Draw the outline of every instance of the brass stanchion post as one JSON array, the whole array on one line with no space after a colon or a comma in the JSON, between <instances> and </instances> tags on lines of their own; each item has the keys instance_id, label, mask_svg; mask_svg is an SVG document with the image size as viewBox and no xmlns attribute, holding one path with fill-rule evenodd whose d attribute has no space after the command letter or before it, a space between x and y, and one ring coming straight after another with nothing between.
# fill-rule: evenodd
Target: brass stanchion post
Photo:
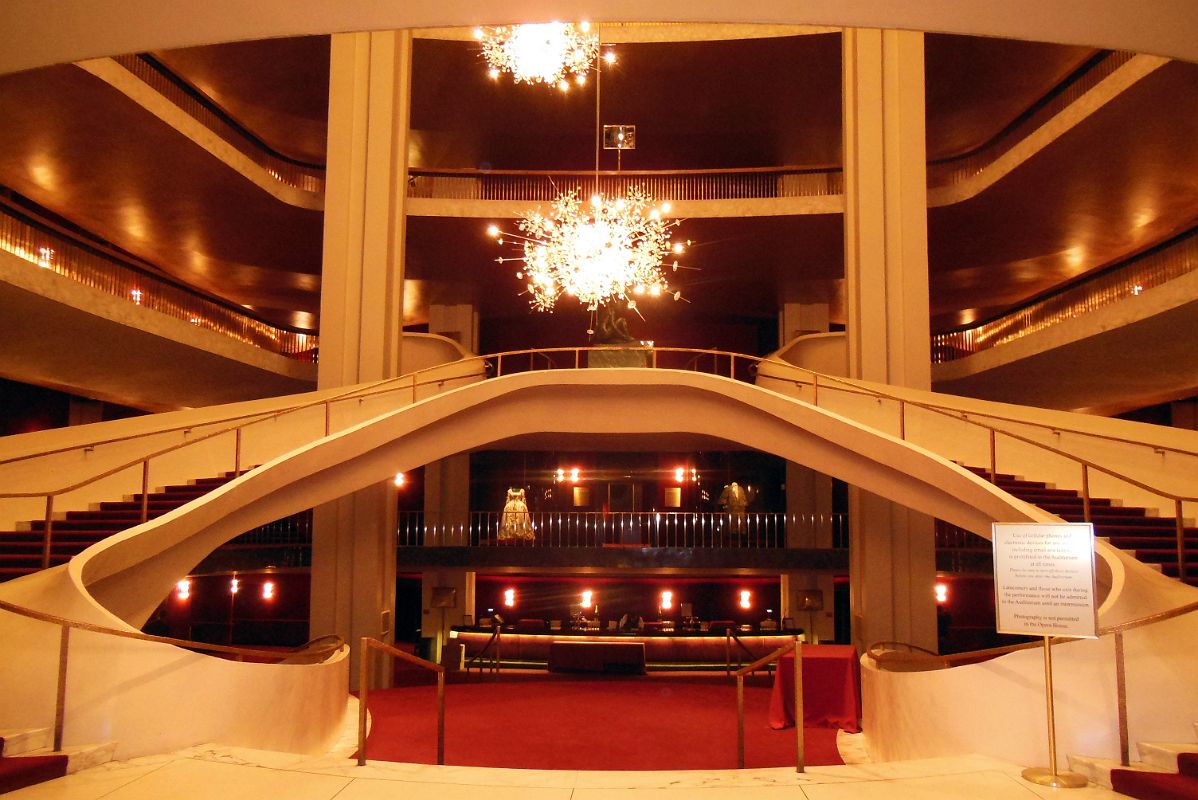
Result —
<instances>
[{"instance_id":1,"label":"brass stanchion post","mask_svg":"<svg viewBox=\"0 0 1198 800\"><path fill-rule=\"evenodd\" d=\"M1044 651L1049 757L1049 768L1036 767L1023 770L1022 777L1032 783L1055 788L1081 788L1087 786L1087 780L1084 776L1071 772L1058 772L1055 736L1055 723L1052 674L1051 637L1044 636Z\"/></svg>"},{"instance_id":2,"label":"brass stanchion post","mask_svg":"<svg viewBox=\"0 0 1198 800\"><path fill-rule=\"evenodd\" d=\"M744 678L739 673L736 677L737 695L737 740L738 768L743 769L745 765L744 724Z\"/></svg>"},{"instance_id":3,"label":"brass stanchion post","mask_svg":"<svg viewBox=\"0 0 1198 800\"><path fill-rule=\"evenodd\" d=\"M795 635L793 652L794 660L794 711L796 734L796 771L800 773L805 772L804 713L802 667L802 643L800 637Z\"/></svg>"},{"instance_id":4,"label":"brass stanchion post","mask_svg":"<svg viewBox=\"0 0 1198 800\"><path fill-rule=\"evenodd\" d=\"M445 723L445 672L441 671L437 673L437 765L444 765Z\"/></svg>"},{"instance_id":5,"label":"brass stanchion post","mask_svg":"<svg viewBox=\"0 0 1198 800\"><path fill-rule=\"evenodd\" d=\"M357 762L358 766L364 766L366 762L367 706L369 687L369 673L368 660L370 652L367 637L362 637L360 646L359 663L359 704L358 727L358 755Z\"/></svg>"}]
</instances>

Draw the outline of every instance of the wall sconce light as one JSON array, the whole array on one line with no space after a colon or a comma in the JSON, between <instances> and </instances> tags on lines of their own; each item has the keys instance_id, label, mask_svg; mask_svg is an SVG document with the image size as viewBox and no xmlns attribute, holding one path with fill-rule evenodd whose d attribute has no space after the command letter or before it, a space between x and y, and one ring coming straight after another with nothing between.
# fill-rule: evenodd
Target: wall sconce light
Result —
<instances>
[{"instance_id":1,"label":"wall sconce light","mask_svg":"<svg viewBox=\"0 0 1198 800\"><path fill-rule=\"evenodd\" d=\"M676 482L680 483L684 481L685 471L683 467L677 467L674 473L674 477Z\"/></svg>"},{"instance_id":2,"label":"wall sconce light","mask_svg":"<svg viewBox=\"0 0 1198 800\"><path fill-rule=\"evenodd\" d=\"M580 606L585 609L593 607L593 590L584 590L582 593Z\"/></svg>"},{"instance_id":3,"label":"wall sconce light","mask_svg":"<svg viewBox=\"0 0 1198 800\"><path fill-rule=\"evenodd\" d=\"M230 594L238 594L240 587L240 580L235 577L231 579L230 586Z\"/></svg>"},{"instance_id":4,"label":"wall sconce light","mask_svg":"<svg viewBox=\"0 0 1198 800\"><path fill-rule=\"evenodd\" d=\"M570 471L570 481L573 483L577 483L580 478L580 469L577 467L573 467Z\"/></svg>"},{"instance_id":5,"label":"wall sconce light","mask_svg":"<svg viewBox=\"0 0 1198 800\"><path fill-rule=\"evenodd\" d=\"M275 586L274 582L268 581L262 584L262 598L269 601L275 597Z\"/></svg>"},{"instance_id":6,"label":"wall sconce light","mask_svg":"<svg viewBox=\"0 0 1198 800\"><path fill-rule=\"evenodd\" d=\"M934 587L935 599L938 604L943 604L947 602L948 592L948 586L944 583L937 583Z\"/></svg>"},{"instance_id":7,"label":"wall sconce light","mask_svg":"<svg viewBox=\"0 0 1198 800\"><path fill-rule=\"evenodd\" d=\"M394 484L397 488L401 488L405 485L406 479L405 473L401 472L397 472L394 478Z\"/></svg>"},{"instance_id":8,"label":"wall sconce light","mask_svg":"<svg viewBox=\"0 0 1198 800\"><path fill-rule=\"evenodd\" d=\"M751 592L748 590L739 590L739 606L743 609L747 609L751 608Z\"/></svg>"},{"instance_id":9,"label":"wall sconce light","mask_svg":"<svg viewBox=\"0 0 1198 800\"><path fill-rule=\"evenodd\" d=\"M143 297L143 291L135 288L130 293L132 301L135 305L141 305Z\"/></svg>"},{"instance_id":10,"label":"wall sconce light","mask_svg":"<svg viewBox=\"0 0 1198 800\"><path fill-rule=\"evenodd\" d=\"M191 581L188 579L183 579L177 582L176 588L177 592L176 596L178 600L183 601L188 600L190 596Z\"/></svg>"},{"instance_id":11,"label":"wall sconce light","mask_svg":"<svg viewBox=\"0 0 1198 800\"><path fill-rule=\"evenodd\" d=\"M508 588L503 591L504 606L511 608L515 606L516 600L515 595L517 591L513 588ZM487 610L491 612L492 608Z\"/></svg>"},{"instance_id":12,"label":"wall sconce light","mask_svg":"<svg viewBox=\"0 0 1198 800\"><path fill-rule=\"evenodd\" d=\"M670 610L673 606L673 592L668 590L661 592L661 597L660 608L663 610Z\"/></svg>"}]
</instances>

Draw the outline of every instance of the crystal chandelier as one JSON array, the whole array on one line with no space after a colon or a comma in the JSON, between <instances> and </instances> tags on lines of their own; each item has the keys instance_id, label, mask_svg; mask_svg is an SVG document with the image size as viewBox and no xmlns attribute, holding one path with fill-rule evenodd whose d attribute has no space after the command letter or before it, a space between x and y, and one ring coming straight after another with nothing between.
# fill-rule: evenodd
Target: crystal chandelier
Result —
<instances>
[{"instance_id":1,"label":"crystal chandelier","mask_svg":"<svg viewBox=\"0 0 1198 800\"><path fill-rule=\"evenodd\" d=\"M619 301L636 311L636 298L672 295L678 301L682 294L669 286L665 262L685 251L685 243L672 241L670 234L679 222L663 218L670 204L654 205L651 197L639 187L631 187L623 197L609 198L597 193L585 204L574 189L556 197L548 214L532 212L518 222L519 234L507 234L507 243L514 245L523 255L496 259L501 264L516 261L524 262L516 277L525 281L531 304L538 311L552 311L560 296L573 297L593 312L603 305ZM493 224L487 232L505 245L505 235ZM675 259L669 268L675 272L681 267Z\"/></svg>"},{"instance_id":2,"label":"crystal chandelier","mask_svg":"<svg viewBox=\"0 0 1198 800\"><path fill-rule=\"evenodd\" d=\"M555 85L568 90L570 76L579 84L585 83L587 73L598 54L599 36L590 32L590 25L585 22L577 24L552 22L476 29L473 34L482 44L484 56L489 65L491 78L498 78L501 72L510 72L516 82L541 83Z\"/></svg>"}]
</instances>

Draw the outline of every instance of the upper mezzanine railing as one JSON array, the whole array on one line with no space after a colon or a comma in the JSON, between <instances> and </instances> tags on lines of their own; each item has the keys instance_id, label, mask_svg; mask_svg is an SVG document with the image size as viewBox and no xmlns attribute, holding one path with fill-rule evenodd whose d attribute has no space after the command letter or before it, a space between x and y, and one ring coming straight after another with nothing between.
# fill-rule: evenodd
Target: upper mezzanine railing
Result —
<instances>
[{"instance_id":1,"label":"upper mezzanine railing","mask_svg":"<svg viewBox=\"0 0 1198 800\"><path fill-rule=\"evenodd\" d=\"M150 55L140 54L113 57L114 61L138 79L266 171L276 181L299 190L323 196L325 185L325 170L323 165L307 163L289 158L271 148L228 115L202 93L190 85Z\"/></svg>"},{"instance_id":2,"label":"upper mezzanine railing","mask_svg":"<svg viewBox=\"0 0 1198 800\"><path fill-rule=\"evenodd\" d=\"M580 171L539 171L411 168L409 172L409 197L434 199L527 202L550 202L564 192L574 191L584 198L598 192L610 196L624 195L631 187L639 187L655 197L675 201L736 200L837 196L843 193L843 174L839 168L826 170L783 166L739 169L628 171Z\"/></svg>"},{"instance_id":3,"label":"upper mezzanine railing","mask_svg":"<svg viewBox=\"0 0 1198 800\"><path fill-rule=\"evenodd\" d=\"M1132 300L1148 290L1198 270L1198 227L1158 247L1106 269L1097 274L994 319L966 328L932 336L932 363L953 361L1044 330L1102 308Z\"/></svg>"},{"instance_id":4,"label":"upper mezzanine railing","mask_svg":"<svg viewBox=\"0 0 1198 800\"><path fill-rule=\"evenodd\" d=\"M0 201L0 249L29 263L32 267L47 270L140 307L155 311L251 346L297 360L315 361L318 345L318 336L274 326L250 316L233 306L202 295L191 288L154 274L132 262L124 255L97 243L89 242L34 216L11 201Z\"/></svg>"}]
</instances>

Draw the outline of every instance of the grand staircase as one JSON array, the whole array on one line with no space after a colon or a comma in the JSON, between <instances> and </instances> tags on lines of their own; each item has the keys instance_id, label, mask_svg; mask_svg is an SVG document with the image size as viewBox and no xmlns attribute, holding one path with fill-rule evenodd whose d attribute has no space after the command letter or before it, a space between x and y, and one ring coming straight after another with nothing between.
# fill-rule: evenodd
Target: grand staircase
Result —
<instances>
[{"instance_id":1,"label":"grand staircase","mask_svg":"<svg viewBox=\"0 0 1198 800\"><path fill-rule=\"evenodd\" d=\"M1178 577L1176 526L1176 518L1155 516L1147 508L1117 505L1112 499L1091 497L1090 502L1090 521L1095 525L1095 535L1106 539L1112 546L1128 552L1140 561L1160 569L1164 575ZM1071 522L1085 522L1085 502L1077 491L1050 487L1046 483L1021 479L1014 475L1000 473L995 476L995 484L1006 492ZM1198 587L1198 527L1184 527L1186 582ZM989 548L989 542L979 537L970 538L967 532L942 524L937 528L941 543L969 541L977 548ZM979 468L965 467L989 481L989 472Z\"/></svg>"},{"instance_id":2,"label":"grand staircase","mask_svg":"<svg viewBox=\"0 0 1198 800\"><path fill-rule=\"evenodd\" d=\"M1091 782L1110 788L1122 794L1143 800L1198 800L1198 743L1163 743L1141 742L1136 746L1140 760L1124 768L1118 761L1080 756L1069 756L1070 769L1086 776Z\"/></svg>"},{"instance_id":3,"label":"grand staircase","mask_svg":"<svg viewBox=\"0 0 1198 800\"><path fill-rule=\"evenodd\" d=\"M52 521L50 566L61 564L98 541L141 523L143 496L139 493L120 501L103 502L89 511L70 511ZM37 520L20 525L18 531L0 531L0 581L5 581L41 570L43 561L46 520ZM151 519L162 515L232 480L235 474L230 472L218 477L198 479L188 484L168 486L159 491L150 493L146 502L147 518Z\"/></svg>"}]
</instances>

